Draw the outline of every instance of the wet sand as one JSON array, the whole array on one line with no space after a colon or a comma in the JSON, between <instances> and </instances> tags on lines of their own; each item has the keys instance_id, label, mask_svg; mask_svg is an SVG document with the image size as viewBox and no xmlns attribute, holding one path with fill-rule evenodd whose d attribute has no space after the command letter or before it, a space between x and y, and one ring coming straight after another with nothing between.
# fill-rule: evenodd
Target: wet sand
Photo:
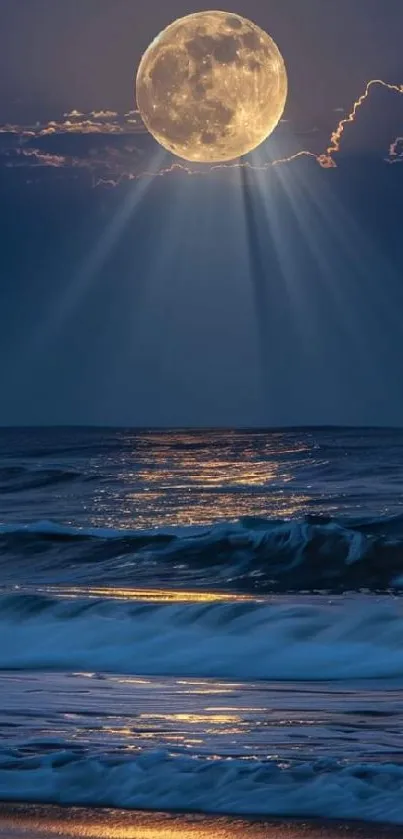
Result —
<instances>
[{"instance_id":1,"label":"wet sand","mask_svg":"<svg viewBox=\"0 0 403 839\"><path fill-rule=\"evenodd\" d=\"M0 805L0 838L7 839L45 839L56 836L60 839L127 839L343 839L386 839L390 837L403 837L403 827L360 823L280 820L273 821L238 819L208 816L137 812L99 809L65 808L30 805Z\"/></svg>"}]
</instances>

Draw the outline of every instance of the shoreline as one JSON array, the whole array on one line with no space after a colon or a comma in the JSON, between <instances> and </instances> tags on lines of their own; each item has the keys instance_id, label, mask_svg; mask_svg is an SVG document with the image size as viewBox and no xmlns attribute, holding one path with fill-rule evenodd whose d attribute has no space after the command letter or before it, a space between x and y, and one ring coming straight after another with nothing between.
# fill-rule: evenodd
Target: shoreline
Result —
<instances>
[{"instance_id":1,"label":"shoreline","mask_svg":"<svg viewBox=\"0 0 403 839\"><path fill-rule=\"evenodd\" d=\"M227 816L104 809L50 805L0 803L0 838L9 839L45 839L56 836L60 839L152 839L337 839L344 837L351 839L374 839L403 838L403 825L384 824L342 821L242 818Z\"/></svg>"}]
</instances>

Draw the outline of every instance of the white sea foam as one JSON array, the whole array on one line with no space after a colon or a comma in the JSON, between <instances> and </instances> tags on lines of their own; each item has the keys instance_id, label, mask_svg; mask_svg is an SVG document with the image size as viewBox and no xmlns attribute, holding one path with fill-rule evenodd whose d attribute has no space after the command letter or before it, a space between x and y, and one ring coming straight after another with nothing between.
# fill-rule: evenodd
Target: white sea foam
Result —
<instances>
[{"instance_id":1,"label":"white sea foam","mask_svg":"<svg viewBox=\"0 0 403 839\"><path fill-rule=\"evenodd\" d=\"M319 817L403 823L403 767L391 764L365 764L342 767L331 761L284 766L252 760L201 760L184 757L173 757L163 751L150 751L124 761L115 758L95 759L77 759L72 752L65 750L43 757L5 758L0 759L0 798L11 801L40 802L76 805L92 805L139 809L200 811L218 813L298 817Z\"/></svg>"},{"instance_id":2,"label":"white sea foam","mask_svg":"<svg viewBox=\"0 0 403 839\"><path fill-rule=\"evenodd\" d=\"M0 669L50 669L67 670L82 669L150 675L180 675L248 680L317 680L403 677L403 612L399 601L361 603L337 601L330 605L310 604L237 602L231 603L173 603L161 604L107 600L63 599L20 594L0 597Z\"/></svg>"}]
</instances>

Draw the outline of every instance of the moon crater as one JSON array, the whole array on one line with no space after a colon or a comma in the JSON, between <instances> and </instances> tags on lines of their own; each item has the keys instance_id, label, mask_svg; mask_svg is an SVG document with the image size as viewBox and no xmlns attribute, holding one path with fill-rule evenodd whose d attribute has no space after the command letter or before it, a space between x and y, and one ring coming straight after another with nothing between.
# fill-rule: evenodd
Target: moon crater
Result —
<instances>
[{"instance_id":1,"label":"moon crater","mask_svg":"<svg viewBox=\"0 0 403 839\"><path fill-rule=\"evenodd\" d=\"M283 59L276 45L269 35L253 23L240 16L216 11L193 14L175 21L156 38L144 54L139 66L136 83L137 104L146 127L160 144L174 154L187 160L212 163L231 160L250 152L272 133L282 116L287 96L287 75Z\"/></svg>"}]
</instances>

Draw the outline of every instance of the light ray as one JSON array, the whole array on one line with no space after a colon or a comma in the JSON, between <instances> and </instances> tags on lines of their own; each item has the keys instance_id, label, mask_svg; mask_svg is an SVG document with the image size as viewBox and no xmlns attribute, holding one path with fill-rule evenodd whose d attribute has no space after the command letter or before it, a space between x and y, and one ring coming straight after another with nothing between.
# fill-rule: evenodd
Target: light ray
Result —
<instances>
[{"instance_id":1,"label":"light ray","mask_svg":"<svg viewBox=\"0 0 403 839\"><path fill-rule=\"evenodd\" d=\"M102 234L97 236L96 244L72 278L65 290L58 300L56 306L52 309L51 320L45 329L42 323L33 344L37 349L59 331L63 325L74 312L79 302L89 291L99 272L105 264L116 243L140 205L148 190L148 182L144 181L139 189L130 191L115 217L108 225ZM158 149L156 155L159 160L167 155L163 149Z\"/></svg>"}]
</instances>

